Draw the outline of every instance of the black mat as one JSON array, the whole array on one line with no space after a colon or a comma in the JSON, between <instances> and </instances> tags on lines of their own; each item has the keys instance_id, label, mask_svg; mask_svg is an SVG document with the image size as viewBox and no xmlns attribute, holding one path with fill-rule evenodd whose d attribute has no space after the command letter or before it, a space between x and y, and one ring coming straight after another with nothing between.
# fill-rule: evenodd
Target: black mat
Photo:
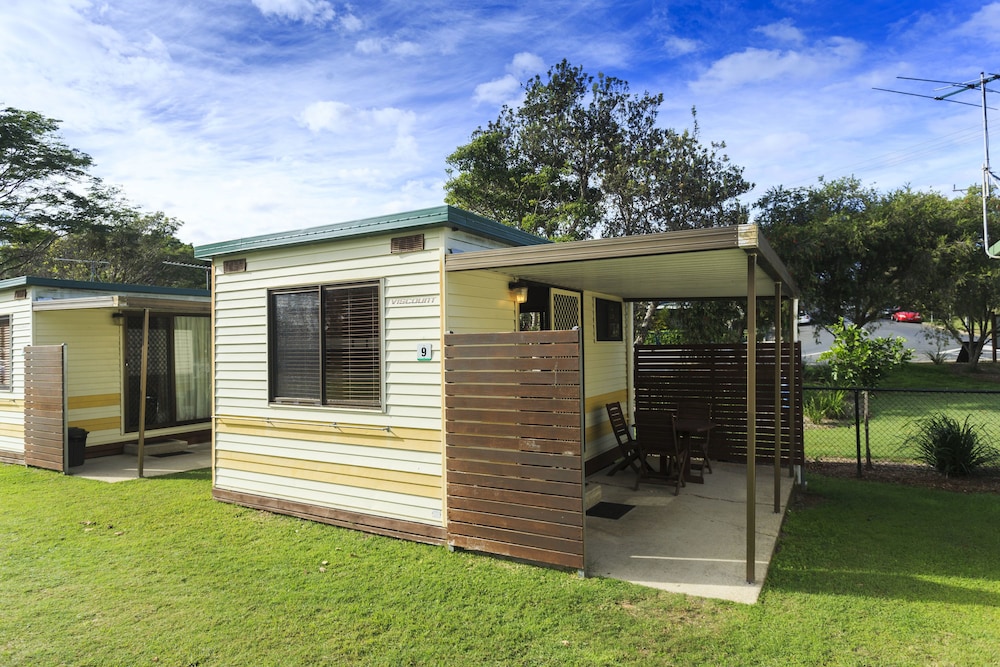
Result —
<instances>
[{"instance_id":1,"label":"black mat","mask_svg":"<svg viewBox=\"0 0 1000 667\"><path fill-rule=\"evenodd\" d=\"M193 453L189 451L175 451L173 452L169 452L157 454L153 454L152 456L158 458L162 458L183 455Z\"/></svg>"},{"instance_id":2,"label":"black mat","mask_svg":"<svg viewBox=\"0 0 1000 667\"><path fill-rule=\"evenodd\" d=\"M627 512L635 507L634 505L608 502L601 501L586 511L586 515L602 518L614 519L616 520L624 516Z\"/></svg>"}]
</instances>

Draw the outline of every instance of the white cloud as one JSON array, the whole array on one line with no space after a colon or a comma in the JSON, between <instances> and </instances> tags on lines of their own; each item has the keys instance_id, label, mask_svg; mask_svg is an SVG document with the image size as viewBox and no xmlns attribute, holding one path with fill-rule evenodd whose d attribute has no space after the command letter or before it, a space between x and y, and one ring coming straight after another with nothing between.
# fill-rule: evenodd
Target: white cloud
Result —
<instances>
[{"instance_id":1,"label":"white cloud","mask_svg":"<svg viewBox=\"0 0 1000 667\"><path fill-rule=\"evenodd\" d=\"M253 4L265 15L274 15L282 18L301 21L307 23L313 23L324 24L332 21L335 16L335 11L327 0L252 0Z\"/></svg>"},{"instance_id":2,"label":"white cloud","mask_svg":"<svg viewBox=\"0 0 1000 667\"><path fill-rule=\"evenodd\" d=\"M520 89L520 81L514 76L509 74L501 78L475 86L475 91L473 99L476 104L486 103L499 105L515 97Z\"/></svg>"},{"instance_id":3,"label":"white cloud","mask_svg":"<svg viewBox=\"0 0 1000 667\"><path fill-rule=\"evenodd\" d=\"M518 52L505 68L508 73L500 78L476 85L473 100L475 104L485 103L498 105L512 102L517 98L523 81L546 70L544 62L538 55L528 52Z\"/></svg>"},{"instance_id":4,"label":"white cloud","mask_svg":"<svg viewBox=\"0 0 1000 667\"><path fill-rule=\"evenodd\" d=\"M356 32L362 29L364 23L358 17L352 14L348 14L340 17L340 24L347 32Z\"/></svg>"},{"instance_id":5,"label":"white cloud","mask_svg":"<svg viewBox=\"0 0 1000 667\"><path fill-rule=\"evenodd\" d=\"M800 44L805 41L805 37L801 30L795 27L791 19L787 18L777 22L755 28L755 32L758 32L775 41L783 43L794 44Z\"/></svg>"},{"instance_id":6,"label":"white cloud","mask_svg":"<svg viewBox=\"0 0 1000 667\"><path fill-rule=\"evenodd\" d=\"M696 51L701 48L701 44L696 40L672 36L665 39L664 43L664 47L668 55L675 57L685 56Z\"/></svg>"},{"instance_id":7,"label":"white cloud","mask_svg":"<svg viewBox=\"0 0 1000 667\"><path fill-rule=\"evenodd\" d=\"M752 48L726 56L715 62L691 87L698 89L709 87L729 87L782 79L798 81L819 77L827 80L832 72L842 70L858 63L865 49L863 44L853 39L834 37L825 43L809 49L781 51Z\"/></svg>"},{"instance_id":8,"label":"white cloud","mask_svg":"<svg viewBox=\"0 0 1000 667\"><path fill-rule=\"evenodd\" d=\"M403 40L399 41L392 39L380 37L362 39L356 43L355 50L364 55L374 55L389 54L401 57L412 57L424 54L425 50L421 45L413 41Z\"/></svg>"},{"instance_id":9,"label":"white cloud","mask_svg":"<svg viewBox=\"0 0 1000 667\"><path fill-rule=\"evenodd\" d=\"M957 36L981 40L995 44L1000 42L1000 3L995 2L983 6L967 21L956 28L955 32Z\"/></svg>"}]
</instances>

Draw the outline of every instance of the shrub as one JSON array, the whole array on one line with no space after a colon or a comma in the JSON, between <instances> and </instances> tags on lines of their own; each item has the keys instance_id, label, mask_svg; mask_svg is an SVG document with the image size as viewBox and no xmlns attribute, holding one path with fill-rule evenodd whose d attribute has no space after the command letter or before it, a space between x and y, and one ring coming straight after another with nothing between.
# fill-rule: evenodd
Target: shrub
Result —
<instances>
[{"instance_id":1,"label":"shrub","mask_svg":"<svg viewBox=\"0 0 1000 667\"><path fill-rule=\"evenodd\" d=\"M813 424L818 424L827 419L841 419L847 417L851 412L848 402L848 392L844 390L823 390L810 392L809 396L804 400L803 409L805 415Z\"/></svg>"},{"instance_id":2,"label":"shrub","mask_svg":"<svg viewBox=\"0 0 1000 667\"><path fill-rule=\"evenodd\" d=\"M982 468L994 464L998 459L998 453L985 439L985 435L981 427L969 423L970 416L962 423L944 414L938 414L921 421L916 443L918 453L917 458L947 476L967 476Z\"/></svg>"}]
</instances>

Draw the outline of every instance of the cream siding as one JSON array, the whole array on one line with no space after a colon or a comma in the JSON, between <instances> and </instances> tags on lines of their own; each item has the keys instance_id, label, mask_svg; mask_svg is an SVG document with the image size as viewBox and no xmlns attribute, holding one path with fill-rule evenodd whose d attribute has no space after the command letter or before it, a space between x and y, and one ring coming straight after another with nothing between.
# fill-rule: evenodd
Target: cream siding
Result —
<instances>
[{"instance_id":1,"label":"cream siding","mask_svg":"<svg viewBox=\"0 0 1000 667\"><path fill-rule=\"evenodd\" d=\"M123 327L114 323L109 309L85 309L35 312L36 345L56 345L66 342L68 425L84 428L89 432L87 442L89 446L121 440L122 390L122 346L121 339Z\"/></svg>"},{"instance_id":2,"label":"cream siding","mask_svg":"<svg viewBox=\"0 0 1000 667\"><path fill-rule=\"evenodd\" d=\"M515 331L517 327L517 305L511 300L508 287L511 278L502 274L486 271L449 273L447 287L447 331L463 334L472 333L505 332Z\"/></svg>"},{"instance_id":3,"label":"cream siding","mask_svg":"<svg viewBox=\"0 0 1000 667\"><path fill-rule=\"evenodd\" d=\"M425 250L390 255L390 235L350 239L324 243L274 248L234 255L247 260L246 272L222 274L222 258L216 258L215 341L216 486L221 489L440 525L443 505L441 373L440 276L443 234L437 230L425 231ZM269 405L267 317L269 289L373 280L382 284L383 408L365 410L323 406ZM433 349L432 361L417 361L417 346L429 342Z\"/></svg>"},{"instance_id":4,"label":"cream siding","mask_svg":"<svg viewBox=\"0 0 1000 667\"><path fill-rule=\"evenodd\" d=\"M8 390L0 390L0 451L24 454L24 348L32 343L32 315L30 298L15 299L13 289L0 294L0 315L10 315L12 348L11 353L11 370L12 388Z\"/></svg>"},{"instance_id":5,"label":"cream siding","mask_svg":"<svg viewBox=\"0 0 1000 667\"><path fill-rule=\"evenodd\" d=\"M583 298L583 320L582 325L584 348L584 408L586 417L585 456L588 460L617 446L609 424L605 405L610 402L620 401L624 407L627 403L627 379L629 374L624 323L622 341L596 341L596 298L614 301L621 301L616 297L599 293L585 292ZM623 318L626 310L623 305Z\"/></svg>"}]
</instances>

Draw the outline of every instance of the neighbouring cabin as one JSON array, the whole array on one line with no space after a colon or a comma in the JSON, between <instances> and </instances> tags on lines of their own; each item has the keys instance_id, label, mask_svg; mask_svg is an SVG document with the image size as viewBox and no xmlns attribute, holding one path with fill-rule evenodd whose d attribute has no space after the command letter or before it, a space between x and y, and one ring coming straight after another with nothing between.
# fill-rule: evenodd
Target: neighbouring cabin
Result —
<instances>
[{"instance_id":1,"label":"neighbouring cabin","mask_svg":"<svg viewBox=\"0 0 1000 667\"><path fill-rule=\"evenodd\" d=\"M198 246L195 256L213 261L214 369L214 498L395 537L480 550L583 570L583 476L612 462L618 454L604 405L613 401L634 407L631 302L645 296L716 298L747 282L747 257L756 257L760 243L752 226L682 233L556 244L449 206ZM760 263L751 263L750 279L761 294L774 294L776 281L792 282L765 245Z\"/></svg>"},{"instance_id":2,"label":"neighbouring cabin","mask_svg":"<svg viewBox=\"0 0 1000 667\"><path fill-rule=\"evenodd\" d=\"M144 436L151 438L207 439L211 415L211 336L209 291L21 277L0 282L0 460L68 472L67 433L76 428L87 432L84 459L120 453L140 435L140 415L144 412ZM141 375L144 339L147 343L145 400Z\"/></svg>"}]
</instances>

